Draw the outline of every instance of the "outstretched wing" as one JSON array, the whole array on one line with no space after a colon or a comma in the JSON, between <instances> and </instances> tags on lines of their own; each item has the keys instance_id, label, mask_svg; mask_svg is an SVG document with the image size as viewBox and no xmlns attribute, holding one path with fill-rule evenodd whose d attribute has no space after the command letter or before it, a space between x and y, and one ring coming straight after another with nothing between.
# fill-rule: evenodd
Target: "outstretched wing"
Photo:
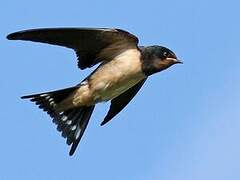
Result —
<instances>
[{"instance_id":1,"label":"outstretched wing","mask_svg":"<svg viewBox=\"0 0 240 180\"><path fill-rule=\"evenodd\" d=\"M138 38L132 34L126 31L120 29L98 28L43 28L41 29L33 29L22 31L16 32L8 35L6 39L13 40L22 40L38 42L45 43L62 46L74 49L77 55L78 59L78 66L81 70L93 66L102 61L106 61L110 60L117 55L127 49L132 48L137 48Z\"/></svg>"},{"instance_id":2,"label":"outstretched wing","mask_svg":"<svg viewBox=\"0 0 240 180\"><path fill-rule=\"evenodd\" d=\"M122 110L133 98L141 88L143 84L144 84L147 78L138 83L134 86L129 89L117 97L112 100L111 103L110 108L106 116L101 124L101 126L107 123L108 122Z\"/></svg>"}]
</instances>

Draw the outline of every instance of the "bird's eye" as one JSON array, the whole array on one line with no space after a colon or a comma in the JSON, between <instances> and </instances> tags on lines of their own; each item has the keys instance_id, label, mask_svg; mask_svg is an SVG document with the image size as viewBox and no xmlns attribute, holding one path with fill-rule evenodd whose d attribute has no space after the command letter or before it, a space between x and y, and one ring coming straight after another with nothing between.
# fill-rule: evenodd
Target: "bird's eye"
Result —
<instances>
[{"instance_id":1,"label":"bird's eye","mask_svg":"<svg viewBox=\"0 0 240 180\"><path fill-rule=\"evenodd\" d=\"M167 57L168 53L165 51L164 53L163 51L163 56L166 57Z\"/></svg>"}]
</instances>

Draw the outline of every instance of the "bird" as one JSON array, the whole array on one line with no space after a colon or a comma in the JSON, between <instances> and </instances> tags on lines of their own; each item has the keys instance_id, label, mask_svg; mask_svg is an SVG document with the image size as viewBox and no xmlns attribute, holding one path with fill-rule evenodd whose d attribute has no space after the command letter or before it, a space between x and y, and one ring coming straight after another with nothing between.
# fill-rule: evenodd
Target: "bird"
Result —
<instances>
[{"instance_id":1,"label":"bird","mask_svg":"<svg viewBox=\"0 0 240 180\"><path fill-rule=\"evenodd\" d=\"M149 76L164 70L175 64L182 64L173 51L166 47L158 45L146 46L138 46L139 39L133 34L125 30L114 28L68 28L45 28L31 29L15 32L7 35L7 40L21 40L44 43L66 47L74 50L77 56L78 66L81 70L98 65L90 74L77 85L64 89L25 96L21 97L23 99L28 99L36 104L39 108L48 113L64 138L66 138L66 142L70 147L69 155L72 156L76 150L79 143L88 124L95 107L98 103L110 101L111 103L107 114L101 124L101 126L105 124L115 117L134 97L143 85Z\"/></svg>"}]
</instances>

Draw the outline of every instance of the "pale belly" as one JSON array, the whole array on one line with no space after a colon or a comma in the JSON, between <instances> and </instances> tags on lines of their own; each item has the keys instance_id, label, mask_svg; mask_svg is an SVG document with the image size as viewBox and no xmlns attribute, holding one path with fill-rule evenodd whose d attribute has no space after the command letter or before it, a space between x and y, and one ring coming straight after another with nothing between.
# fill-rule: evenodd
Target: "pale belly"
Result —
<instances>
[{"instance_id":1,"label":"pale belly","mask_svg":"<svg viewBox=\"0 0 240 180\"><path fill-rule=\"evenodd\" d=\"M97 84L95 85L97 86L93 87L92 92L94 103L102 102L103 101L107 101L112 99L118 96L136 84L144 78L144 77L135 75L137 76L130 76L127 78L122 78L115 82L109 81L105 79Z\"/></svg>"},{"instance_id":2,"label":"pale belly","mask_svg":"<svg viewBox=\"0 0 240 180\"><path fill-rule=\"evenodd\" d=\"M89 78L86 82L83 82L83 86L79 88L75 94L73 100L74 106L89 105L95 104L97 103L110 100L118 96L145 78L145 77L141 70L141 63L139 57L136 55L132 57L136 57L129 60L130 54L136 53L129 50L129 52L125 52L124 54L109 62L100 66ZM140 52L135 52L138 53Z\"/></svg>"}]
</instances>

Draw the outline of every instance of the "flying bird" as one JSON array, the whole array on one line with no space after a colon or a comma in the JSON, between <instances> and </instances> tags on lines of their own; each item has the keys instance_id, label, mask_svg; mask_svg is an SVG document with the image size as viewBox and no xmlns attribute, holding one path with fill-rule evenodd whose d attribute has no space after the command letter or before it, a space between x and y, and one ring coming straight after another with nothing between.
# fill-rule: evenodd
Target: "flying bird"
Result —
<instances>
[{"instance_id":1,"label":"flying bird","mask_svg":"<svg viewBox=\"0 0 240 180\"><path fill-rule=\"evenodd\" d=\"M78 66L81 70L92 67L99 64L93 72L77 85L72 87L60 90L25 96L21 97L23 99L29 99L49 114L57 126L57 130L61 132L63 137L66 138L67 144L71 146L69 155L73 155L80 141L87 126L96 104L102 102L111 101L110 108L101 125L104 125L120 112L132 99L140 89L149 76L166 69L175 64L182 63L177 57L173 51L165 47L156 45L150 46L138 46L138 38L134 35L124 30L119 29L101 28L44 28L40 29L33 29L16 32L8 35L6 39L13 40L23 40L44 43L61 46L73 49L76 53L78 61Z\"/></svg>"}]
</instances>

